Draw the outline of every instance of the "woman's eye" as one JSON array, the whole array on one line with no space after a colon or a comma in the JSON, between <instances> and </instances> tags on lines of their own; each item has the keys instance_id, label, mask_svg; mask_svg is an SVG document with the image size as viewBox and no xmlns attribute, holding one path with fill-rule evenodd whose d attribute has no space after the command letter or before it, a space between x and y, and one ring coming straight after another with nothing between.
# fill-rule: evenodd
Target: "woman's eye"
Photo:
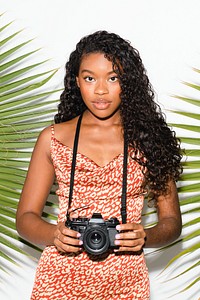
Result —
<instances>
[{"instance_id":1,"label":"woman's eye","mask_svg":"<svg viewBox=\"0 0 200 300\"><path fill-rule=\"evenodd\" d=\"M118 77L116 76L112 76L109 80L109 81L114 82L118 80Z\"/></svg>"},{"instance_id":2,"label":"woman's eye","mask_svg":"<svg viewBox=\"0 0 200 300\"><path fill-rule=\"evenodd\" d=\"M95 79L90 76L88 76L84 78L85 80L85 81L89 82L93 82L94 80Z\"/></svg>"}]
</instances>

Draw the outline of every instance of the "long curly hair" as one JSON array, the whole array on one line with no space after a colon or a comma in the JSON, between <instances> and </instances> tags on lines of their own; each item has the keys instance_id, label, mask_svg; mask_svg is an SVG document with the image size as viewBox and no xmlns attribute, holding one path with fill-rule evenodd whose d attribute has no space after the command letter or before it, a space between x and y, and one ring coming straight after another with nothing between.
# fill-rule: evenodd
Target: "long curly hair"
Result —
<instances>
[{"instance_id":1,"label":"long curly hair","mask_svg":"<svg viewBox=\"0 0 200 300\"><path fill-rule=\"evenodd\" d=\"M71 54L69 60L66 64L66 74L64 80L64 90L61 95L58 107L58 112L55 116L55 123L59 123L75 118L87 109L83 101L78 87L76 81L78 74L81 61L84 56L91 53L103 53L107 59L112 62L113 68L118 75L121 88L121 100L120 111L123 129L126 134L126 141L135 151L133 158L147 170L145 173L145 186L155 196L168 192L168 182L171 180L177 181L182 171L180 162L182 157L180 146L180 142L176 137L175 132L170 129L167 124L159 106L154 100L154 92L148 78L138 51L131 46L130 42L113 33L109 33L106 31L98 31L81 39L76 48Z\"/></svg>"}]
</instances>

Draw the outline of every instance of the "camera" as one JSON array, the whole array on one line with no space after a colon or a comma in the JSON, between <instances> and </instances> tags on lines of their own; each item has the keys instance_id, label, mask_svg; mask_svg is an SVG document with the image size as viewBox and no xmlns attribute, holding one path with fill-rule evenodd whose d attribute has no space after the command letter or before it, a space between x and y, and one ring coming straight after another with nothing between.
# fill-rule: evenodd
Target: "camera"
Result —
<instances>
[{"instance_id":1,"label":"camera","mask_svg":"<svg viewBox=\"0 0 200 300\"><path fill-rule=\"evenodd\" d=\"M68 219L65 224L67 227L73 230L78 231L81 235L80 239L83 241L83 246L87 253L95 255L100 255L104 253L109 249L115 249L119 247L114 244L115 236L119 231L116 230L116 226L120 223L117 218L111 218L107 220L103 220L101 213L94 213L90 219L85 217L72 218L72 220Z\"/></svg>"}]
</instances>

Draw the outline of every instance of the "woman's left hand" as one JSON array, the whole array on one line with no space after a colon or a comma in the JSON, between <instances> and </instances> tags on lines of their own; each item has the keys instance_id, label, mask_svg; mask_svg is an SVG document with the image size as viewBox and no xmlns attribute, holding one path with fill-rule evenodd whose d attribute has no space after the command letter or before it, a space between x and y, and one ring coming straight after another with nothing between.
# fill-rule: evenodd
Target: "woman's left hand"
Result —
<instances>
[{"instance_id":1,"label":"woman's left hand","mask_svg":"<svg viewBox=\"0 0 200 300\"><path fill-rule=\"evenodd\" d=\"M123 224L117 225L116 229L120 231L116 236L115 245L119 246L119 249L115 250L115 252L128 251L138 252L142 249L145 243L145 240L146 234L142 225L141 224L131 223L126 223L128 224Z\"/></svg>"}]
</instances>

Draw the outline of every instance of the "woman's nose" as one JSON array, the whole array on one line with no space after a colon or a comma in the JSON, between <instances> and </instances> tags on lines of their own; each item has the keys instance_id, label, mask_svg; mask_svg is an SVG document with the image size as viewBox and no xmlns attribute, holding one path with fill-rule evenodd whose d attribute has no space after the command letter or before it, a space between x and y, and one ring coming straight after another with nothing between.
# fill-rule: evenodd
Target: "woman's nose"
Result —
<instances>
[{"instance_id":1,"label":"woman's nose","mask_svg":"<svg viewBox=\"0 0 200 300\"><path fill-rule=\"evenodd\" d=\"M98 94L104 94L108 93L108 87L107 82L106 82L102 80L98 82L97 81L95 88L95 93Z\"/></svg>"}]
</instances>

